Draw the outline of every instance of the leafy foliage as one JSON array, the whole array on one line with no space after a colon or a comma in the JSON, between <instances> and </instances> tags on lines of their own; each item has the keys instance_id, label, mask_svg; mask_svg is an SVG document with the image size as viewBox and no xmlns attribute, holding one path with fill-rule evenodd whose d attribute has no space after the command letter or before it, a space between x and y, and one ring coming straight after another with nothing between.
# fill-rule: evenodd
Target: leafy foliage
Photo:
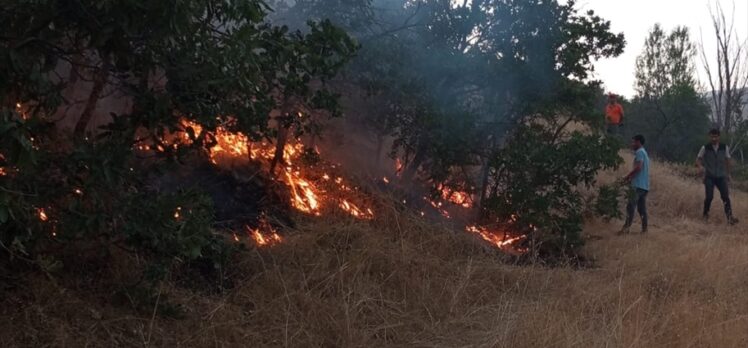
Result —
<instances>
[{"instance_id":1,"label":"leafy foliage","mask_svg":"<svg viewBox=\"0 0 748 348\"><path fill-rule=\"evenodd\" d=\"M516 220L516 224L531 234L533 226L539 228L539 233L535 233L535 243L544 245L542 251L557 254L565 250L572 251L583 244L580 234L583 220L584 207L582 194L577 190L578 186L590 187L594 184L598 171L614 168L621 164L622 160L617 154L619 143L614 139L597 135L586 135L576 131L562 136L553 128L538 124L521 125L512 135L506 146L492 157L491 192L486 202L486 206L499 221Z\"/></svg>"},{"instance_id":2,"label":"leafy foliage","mask_svg":"<svg viewBox=\"0 0 748 348\"><path fill-rule=\"evenodd\" d=\"M353 86L369 96L356 111L375 134L394 138L391 156L400 158L405 165L401 178L406 184L415 179L458 190L472 192L484 199L480 208L485 216L504 217L513 213L502 198L511 193L515 197L509 201L550 234L577 238L581 225L578 197L572 188L580 179L565 171L554 179L526 175L531 166L554 168L563 164L563 170L591 168L582 176L593 176L599 168L607 167L616 156L616 149L606 142L594 155L577 151L572 145L593 146L591 138L573 138L571 144L554 131L523 126L527 120L542 119L553 130L562 130L571 123L589 123L600 118L596 103L600 84L589 79L594 59L619 55L625 44L623 35L610 32L610 23L591 12L580 12L574 1L567 2L532 0L483 0L460 3L432 0L408 2L396 0L362 1L307 0L278 14L278 19L329 15L333 22L349 30L363 44L359 53L346 70L348 78L341 83L347 91ZM557 183L561 188L545 201L532 194L536 183L542 192ZM516 192L506 184L516 177L525 191ZM512 136L513 142L504 140L517 126L518 134L530 136L523 144L521 136ZM527 146L542 152L531 155L535 163L525 161ZM561 209L546 216L535 215L546 208ZM556 222L554 213L565 218Z\"/></svg>"},{"instance_id":3,"label":"leafy foliage","mask_svg":"<svg viewBox=\"0 0 748 348\"><path fill-rule=\"evenodd\" d=\"M115 1L47 1L4 2L0 18L0 139L1 168L0 185L0 238L6 254L29 260L53 254L60 247L71 248L84 243L97 243L105 249L115 246L149 256L157 267L147 270L154 280L164 275L173 264L208 258L218 267L227 260L230 250L212 230L213 216L210 200L198 192L164 193L148 188L147 181L202 148L214 145L206 131L187 130L196 145L176 148L162 144L167 134L181 127L182 118L203 125L208 132L220 125L256 138L272 138L276 133L269 129L272 112L292 103L297 109L316 110L336 117L339 113L336 97L325 85L355 52L357 46L348 35L327 21L310 22L304 32L269 24L265 19L269 9L262 1L184 1L176 2L121 0ZM80 79L93 84L86 107L78 119L72 139L60 130L54 115L72 101L64 99L64 90L80 88ZM131 102L131 110L111 110L112 123L90 133L89 120L104 90L112 90ZM297 132L315 129L315 118L279 116L279 122L296 125ZM160 148L155 157L144 157L133 149L144 143Z\"/></svg>"},{"instance_id":4,"label":"leafy foliage","mask_svg":"<svg viewBox=\"0 0 748 348\"><path fill-rule=\"evenodd\" d=\"M694 73L694 58L696 50L687 29L682 27L675 28L670 34L666 34L658 24L649 33L643 52L637 60L637 96L632 100L627 113L629 132L642 134L648 139L647 148L654 154L670 161L689 162L693 160L698 149L705 141L705 135L709 127L709 107L698 93Z\"/></svg>"},{"instance_id":5,"label":"leafy foliage","mask_svg":"<svg viewBox=\"0 0 748 348\"><path fill-rule=\"evenodd\" d=\"M619 205L620 199L623 195L623 187L620 185L603 185L598 188L598 194L594 204L594 213L607 221L614 218L621 218L623 215Z\"/></svg>"}]
</instances>

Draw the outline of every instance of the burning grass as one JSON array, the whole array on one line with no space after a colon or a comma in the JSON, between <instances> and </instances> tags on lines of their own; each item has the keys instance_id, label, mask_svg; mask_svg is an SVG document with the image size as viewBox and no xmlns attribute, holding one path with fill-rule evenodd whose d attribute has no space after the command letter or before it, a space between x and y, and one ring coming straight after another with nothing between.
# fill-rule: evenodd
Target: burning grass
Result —
<instances>
[{"instance_id":1,"label":"burning grass","mask_svg":"<svg viewBox=\"0 0 748 348\"><path fill-rule=\"evenodd\" d=\"M93 281L57 284L42 276L3 292L1 333L9 346L65 345L132 346L355 346L619 347L743 347L748 340L748 294L745 286L748 276L743 270L748 261L748 238L740 228L728 228L723 224L703 225L695 213L680 214L681 205L666 203L678 199L689 211L698 207L699 187L693 182L672 176L668 168L653 167L653 172L667 177L655 177L653 196L653 225L649 235L612 236L619 223L590 222L585 234L599 236L588 244L585 251L597 260L597 268L583 270L561 267L512 266L499 261L503 254L487 247L470 233L452 233L415 215L384 206L373 222L347 218L308 219L289 234L283 244L246 253L234 264L234 287L219 295L209 295L165 283L162 290L171 302L184 307L185 318L176 320L107 305L107 285L101 279L125 279L137 260L124 259L113 269L99 271ZM736 193L736 211L748 214L748 194Z\"/></svg>"},{"instance_id":2,"label":"burning grass","mask_svg":"<svg viewBox=\"0 0 748 348\"><path fill-rule=\"evenodd\" d=\"M702 190L696 181L676 175L672 167L653 163L652 224L648 235L613 236L620 223L588 222L585 234L590 240L584 252L596 260L596 268L580 270L569 267L513 266L505 262L513 259L482 242L502 243L513 235L495 241L476 225L471 233L458 233L395 207L400 204L383 199L373 220L354 219L338 214L303 220L271 248L257 248L235 260L231 275L233 287L220 294L207 295L202 290L177 286L175 282L165 282L161 288L162 300L180 308L184 318L176 320L161 312L133 310L129 305L111 306L112 285L130 282L142 259L119 257L111 268L98 269L82 261L77 276L56 274L2 283L0 309L3 319L0 332L7 346L296 346L399 346L576 347L744 347L748 341L748 274L743 270L748 262L748 237L743 226L728 227L717 213L709 226L698 220ZM734 195L736 215L748 217L748 195L737 191ZM272 225L258 231L265 246L273 243ZM338 185L335 175L318 174L321 185ZM625 166L619 173L604 175L600 181L611 181L624 174ZM255 230L250 228L236 238L253 238Z\"/></svg>"},{"instance_id":3,"label":"burning grass","mask_svg":"<svg viewBox=\"0 0 748 348\"><path fill-rule=\"evenodd\" d=\"M299 139L283 146L279 162L276 157L277 145L265 141L253 143L248 137L220 127L206 135L214 145L209 150L210 161L216 166L225 167L239 162L251 160L259 162L266 171L275 171L275 165L279 164L282 172L275 177L288 188L290 205L300 212L310 216L319 217L333 209L339 209L355 219L370 220L375 219L373 204L370 194L345 180L338 166L321 160L318 151L306 148ZM453 219L452 209L462 209L461 215L465 215L474 208L473 195L463 191L455 191L440 183L435 183L436 197L423 197L424 202L429 204L443 219ZM513 254L523 254L527 249L517 245L527 238L523 235L509 235L505 230L493 230L480 226L467 226L466 231L478 234L493 246ZM194 136L202 134L205 128L193 122L181 121L185 131L169 135L158 144L140 144L135 147L141 151L164 151L169 148L176 149L180 146L190 144ZM258 231L253 233L253 238L259 246L282 242L280 238L268 240ZM404 167L400 159L396 159L394 171L398 178ZM304 163L305 156L311 153L316 160L314 164ZM266 224L262 229L272 236L280 236ZM390 180L384 176L383 181L386 185L390 185ZM426 216L425 212L421 211L420 216Z\"/></svg>"},{"instance_id":4,"label":"burning grass","mask_svg":"<svg viewBox=\"0 0 748 348\"><path fill-rule=\"evenodd\" d=\"M302 165L304 154L314 150L307 149L300 141L295 141L283 147L282 161L282 174L278 177L289 188L291 205L300 212L315 216L321 216L324 210L330 207L338 207L355 218L364 219L371 219L375 216L372 208L368 206L359 189L346 182L341 176L336 176L334 180L330 180L331 175L338 172L336 165L321 161L313 165ZM276 145L266 142L251 142L245 135L230 132L219 126L211 136L217 144L210 149L210 158L213 163L220 166L230 162L249 158L261 162L268 171L275 156ZM202 130L202 126L184 121L185 128L192 128L198 135ZM188 133L181 133L181 139L186 142L191 141Z\"/></svg>"}]
</instances>

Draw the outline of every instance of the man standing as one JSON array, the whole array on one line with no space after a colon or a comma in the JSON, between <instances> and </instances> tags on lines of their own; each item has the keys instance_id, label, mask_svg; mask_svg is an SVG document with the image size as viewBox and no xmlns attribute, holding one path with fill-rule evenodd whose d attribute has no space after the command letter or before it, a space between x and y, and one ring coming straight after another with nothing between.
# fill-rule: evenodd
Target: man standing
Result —
<instances>
[{"instance_id":1,"label":"man standing","mask_svg":"<svg viewBox=\"0 0 748 348\"><path fill-rule=\"evenodd\" d=\"M704 220L708 222L709 213L712 201L714 197L714 190L715 186L719 190L721 198L724 204L724 209L727 219L728 224L733 225L739 222L733 215L732 211L728 185L730 180L730 163L731 157L728 145L720 143L720 131L717 129L713 129L709 132L710 142L701 148L697 157L696 165L704 177L704 182L706 195L704 203L703 216Z\"/></svg>"},{"instance_id":2,"label":"man standing","mask_svg":"<svg viewBox=\"0 0 748 348\"><path fill-rule=\"evenodd\" d=\"M642 223L642 233L646 233L648 226L648 217L646 203L646 198L650 189L649 180L649 156L644 148L645 138L641 135L637 135L632 138L631 148L635 153L633 168L631 172L624 178L624 182L630 183L631 187L629 198L626 210L627 214L624 226L620 233L627 233L632 225L634 212L637 209Z\"/></svg>"},{"instance_id":3,"label":"man standing","mask_svg":"<svg viewBox=\"0 0 748 348\"><path fill-rule=\"evenodd\" d=\"M622 105L618 103L616 95L611 93L608 98L608 103L605 110L606 118L606 130L608 134L613 135L620 135L623 123L624 111Z\"/></svg>"}]
</instances>

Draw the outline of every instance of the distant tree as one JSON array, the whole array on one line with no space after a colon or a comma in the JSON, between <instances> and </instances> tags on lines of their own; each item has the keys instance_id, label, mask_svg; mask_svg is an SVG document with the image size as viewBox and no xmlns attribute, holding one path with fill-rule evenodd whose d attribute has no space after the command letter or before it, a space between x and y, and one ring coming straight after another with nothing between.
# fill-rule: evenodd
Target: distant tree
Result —
<instances>
[{"instance_id":1,"label":"distant tree","mask_svg":"<svg viewBox=\"0 0 748 348\"><path fill-rule=\"evenodd\" d=\"M718 1L713 8L709 8L712 21L714 39L716 39L717 46L714 52L707 52L702 39L702 43L700 51L702 63L707 76L707 82L710 89L710 100L712 111L712 121L727 135L731 143L733 151L739 149L746 138L746 126L743 117L743 107L746 101L748 82L748 50L744 42L738 36L734 15L728 19L721 5Z\"/></svg>"},{"instance_id":2,"label":"distant tree","mask_svg":"<svg viewBox=\"0 0 748 348\"><path fill-rule=\"evenodd\" d=\"M695 69L693 60L696 53L696 47L691 38L687 27L676 27L667 35L659 24L655 24L645 41L644 49L636 61L636 91L638 96L644 98L659 98L665 95L669 89L675 86L696 86L694 73Z\"/></svg>"},{"instance_id":3,"label":"distant tree","mask_svg":"<svg viewBox=\"0 0 748 348\"><path fill-rule=\"evenodd\" d=\"M657 23L648 35L642 52L637 59L636 70L636 94L627 111L629 132L644 134L649 140L647 148L655 154L672 161L687 161L693 158L694 153L703 140L705 132L708 127L708 107L697 91L694 60L696 48L686 27L676 27L668 35Z\"/></svg>"}]
</instances>

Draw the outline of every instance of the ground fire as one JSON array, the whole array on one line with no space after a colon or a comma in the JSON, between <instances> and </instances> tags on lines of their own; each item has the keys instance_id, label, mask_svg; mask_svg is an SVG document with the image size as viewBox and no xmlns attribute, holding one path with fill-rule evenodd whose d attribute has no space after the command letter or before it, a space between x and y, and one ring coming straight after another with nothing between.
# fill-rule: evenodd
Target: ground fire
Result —
<instances>
[{"instance_id":1,"label":"ground fire","mask_svg":"<svg viewBox=\"0 0 748 348\"><path fill-rule=\"evenodd\" d=\"M283 241L282 237L280 236L272 225L268 223L264 215L260 220L258 227L254 229L247 226L247 230L250 236L255 242L259 247L265 246L269 246L277 244ZM235 241L239 241L239 238L234 234Z\"/></svg>"},{"instance_id":2,"label":"ground fire","mask_svg":"<svg viewBox=\"0 0 748 348\"><path fill-rule=\"evenodd\" d=\"M371 220L375 215L368 197L357 187L349 183L340 175L333 175L340 171L337 166L320 160L313 165L304 164L303 157L311 151L318 155L317 150L310 150L299 141L295 141L286 145L283 149L282 163L280 173L276 173L276 179L288 188L290 205L297 211L312 216L321 216L326 213L338 210L356 219ZM209 158L214 165L223 166L238 161L250 159L260 163L268 171L275 156L275 145L267 141L253 142L245 135L228 131L223 127L219 127L208 135L215 144L209 149ZM251 237L258 246L274 245L282 241L280 236L263 217L256 229L249 228ZM175 149L181 145L191 143L192 139L189 132L185 131L160 140L161 144L139 144L134 147L141 151L163 151L170 147ZM192 128L193 134L199 135L204 129L201 125L187 121L181 121L184 129ZM179 211L176 211L175 218L179 218ZM234 240L240 240L236 234Z\"/></svg>"},{"instance_id":3,"label":"ground fire","mask_svg":"<svg viewBox=\"0 0 748 348\"><path fill-rule=\"evenodd\" d=\"M337 210L357 219L366 220L374 219L375 215L371 205L372 200L364 191L349 183L340 175L338 166L320 160L313 165L306 164L303 158L309 152L319 155L317 149L311 150L304 146L300 140L294 140L283 147L282 164L276 178L288 188L290 205L297 211L315 217ZM214 165L221 166L240 160L250 159L261 163L268 171L275 156L276 146L268 141L253 142L246 136L240 133L231 132L220 126L207 135L214 144L209 151L209 158ZM473 196L466 192L452 189L443 184L432 184L437 192L431 197L424 196L423 201L445 219L454 219L453 214L464 215L474 208ZM467 232L478 235L492 246L509 253L521 254L527 251L517 245L527 238L523 235L515 235L475 225L464 227ZM256 228L246 227L250 239L258 246L269 246L280 243L284 240L263 216ZM176 140L168 141L162 140L160 144L138 144L135 148L142 151L164 151L168 148L176 149L180 144L189 144L192 140L190 132L184 131L176 135ZM181 121L184 129L191 128L193 135L200 135L204 128L200 125L189 121ZM404 163L396 158L394 176L399 177L404 168ZM392 182L386 175L381 179L387 186ZM235 232L232 237L238 242L242 239ZM173 216L179 219L180 213L178 209ZM421 209L420 215L425 217L426 213Z\"/></svg>"},{"instance_id":4,"label":"ground fire","mask_svg":"<svg viewBox=\"0 0 748 348\"><path fill-rule=\"evenodd\" d=\"M480 226L473 225L465 227L467 232L478 235L486 241L490 243L494 246L506 252L510 253L521 254L527 252L526 248L517 245L528 238L526 235L522 235L512 236L511 234L497 230L489 230L488 228Z\"/></svg>"}]
</instances>

